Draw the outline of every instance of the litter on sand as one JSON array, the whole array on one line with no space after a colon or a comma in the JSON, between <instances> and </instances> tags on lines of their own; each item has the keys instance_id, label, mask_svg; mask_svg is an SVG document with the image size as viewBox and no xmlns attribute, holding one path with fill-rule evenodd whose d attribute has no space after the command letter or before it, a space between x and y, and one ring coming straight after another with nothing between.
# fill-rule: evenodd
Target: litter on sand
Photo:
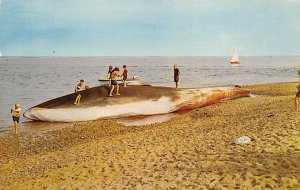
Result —
<instances>
[{"instance_id":1,"label":"litter on sand","mask_svg":"<svg viewBox=\"0 0 300 190\"><path fill-rule=\"evenodd\" d=\"M235 142L235 144L246 144L250 142L251 142L251 138L247 136L242 136L238 138Z\"/></svg>"}]
</instances>

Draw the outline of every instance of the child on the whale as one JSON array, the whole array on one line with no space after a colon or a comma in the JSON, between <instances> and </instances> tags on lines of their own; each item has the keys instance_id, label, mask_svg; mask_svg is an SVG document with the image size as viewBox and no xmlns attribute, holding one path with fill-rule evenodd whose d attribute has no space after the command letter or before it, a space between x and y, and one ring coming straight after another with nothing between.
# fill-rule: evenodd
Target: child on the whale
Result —
<instances>
[{"instance_id":1,"label":"child on the whale","mask_svg":"<svg viewBox=\"0 0 300 190\"><path fill-rule=\"evenodd\" d=\"M107 77L109 80L109 86L111 86L111 78L113 70L113 67L111 66L109 66L109 71L108 69Z\"/></svg>"},{"instance_id":2,"label":"child on the whale","mask_svg":"<svg viewBox=\"0 0 300 190\"><path fill-rule=\"evenodd\" d=\"M127 86L126 82L128 74L127 66L125 65L123 65L123 72L121 76L124 78L122 78L123 84L123 86L126 87Z\"/></svg>"},{"instance_id":3,"label":"child on the whale","mask_svg":"<svg viewBox=\"0 0 300 190\"><path fill-rule=\"evenodd\" d=\"M79 83L75 86L75 91L76 95L77 95L75 100L74 105L80 104L81 96L80 91L90 88L86 85L85 84L83 79L81 79Z\"/></svg>"},{"instance_id":4,"label":"child on the whale","mask_svg":"<svg viewBox=\"0 0 300 190\"><path fill-rule=\"evenodd\" d=\"M114 95L112 94L115 88L116 88L116 94L118 95L120 95L119 90L118 80L117 82L119 75L119 68L117 67L116 66L113 70L111 80L111 89L109 95L109 97L111 97Z\"/></svg>"}]
</instances>

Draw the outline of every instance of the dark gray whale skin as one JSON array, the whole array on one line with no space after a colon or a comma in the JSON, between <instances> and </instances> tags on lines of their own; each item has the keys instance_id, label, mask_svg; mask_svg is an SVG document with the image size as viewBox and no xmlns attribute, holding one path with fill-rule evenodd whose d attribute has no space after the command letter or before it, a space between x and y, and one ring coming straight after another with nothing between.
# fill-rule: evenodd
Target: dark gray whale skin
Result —
<instances>
[{"instance_id":1,"label":"dark gray whale skin","mask_svg":"<svg viewBox=\"0 0 300 190\"><path fill-rule=\"evenodd\" d=\"M127 103L129 99L134 100L157 99L163 96L169 97L173 100L177 99L180 97L176 94L181 90L177 90L173 88L167 87L140 86L128 86L125 88L120 85L121 96L108 97L110 89L110 87L106 86L100 86L81 91L80 93L82 96L81 100L81 104L75 106L78 107L83 107L92 106L96 104L99 105L120 104ZM74 108L75 105L73 104L77 95L74 93L67 95L50 100L40 104L31 108Z\"/></svg>"}]
</instances>

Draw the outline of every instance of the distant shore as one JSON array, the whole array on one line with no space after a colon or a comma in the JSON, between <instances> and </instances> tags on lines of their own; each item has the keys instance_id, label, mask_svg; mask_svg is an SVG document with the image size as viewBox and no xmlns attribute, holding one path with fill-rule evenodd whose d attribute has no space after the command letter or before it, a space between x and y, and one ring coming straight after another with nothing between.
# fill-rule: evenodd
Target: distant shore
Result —
<instances>
[{"instance_id":1,"label":"distant shore","mask_svg":"<svg viewBox=\"0 0 300 190\"><path fill-rule=\"evenodd\" d=\"M253 93L261 96L224 101L174 117L163 123L152 124L138 127L121 125L115 120L105 120L75 123L70 124L70 126L49 131L42 131L37 134L31 133L21 134L17 139L11 133L0 138L0 188L15 189L40 189L45 188L54 189L67 187L89 189L110 189L114 188L159 189L175 188L180 189L194 188L221 189L268 189L281 188L296 189L300 187L300 113L294 112L294 99L297 83L290 82L247 86ZM254 140L244 145L234 145L236 138L246 135Z\"/></svg>"}]
</instances>

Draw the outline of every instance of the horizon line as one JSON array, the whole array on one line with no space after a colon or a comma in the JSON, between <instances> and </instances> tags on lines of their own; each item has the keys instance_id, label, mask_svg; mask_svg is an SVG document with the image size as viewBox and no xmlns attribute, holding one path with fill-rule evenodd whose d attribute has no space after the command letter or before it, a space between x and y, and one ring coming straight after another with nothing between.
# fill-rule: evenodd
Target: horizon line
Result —
<instances>
[{"instance_id":1,"label":"horizon line","mask_svg":"<svg viewBox=\"0 0 300 190\"><path fill-rule=\"evenodd\" d=\"M198 55L197 56L183 55L166 56L162 55L149 55L145 56L141 55L129 55L111 56L93 56L95 55L87 56L63 56L65 55L57 56L44 55L40 56L17 56L13 55L5 56L1 55L0 58L88 58L107 57L231 57L231 55L208 55L204 56ZM300 53L299 55L239 55L239 57L300 57Z\"/></svg>"}]
</instances>

